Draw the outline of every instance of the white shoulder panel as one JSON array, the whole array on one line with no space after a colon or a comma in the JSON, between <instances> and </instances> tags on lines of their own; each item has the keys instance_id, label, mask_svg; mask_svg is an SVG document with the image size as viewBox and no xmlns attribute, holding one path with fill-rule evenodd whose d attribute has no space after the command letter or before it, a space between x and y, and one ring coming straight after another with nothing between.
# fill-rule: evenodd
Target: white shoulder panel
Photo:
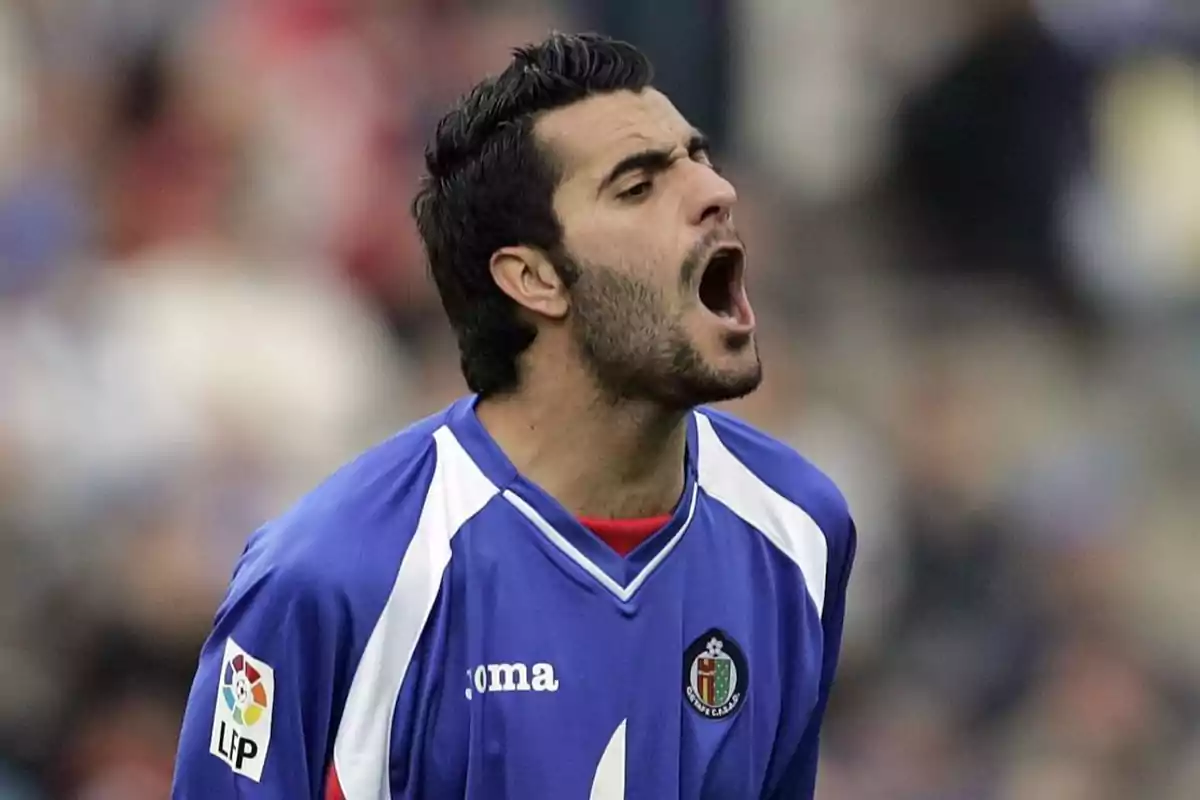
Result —
<instances>
[{"instance_id":1,"label":"white shoulder panel","mask_svg":"<svg viewBox=\"0 0 1200 800\"><path fill-rule=\"evenodd\" d=\"M825 595L828 547L825 537L818 525L806 511L782 496L761 480L736 457L720 440L709 418L701 413L695 413L699 443L698 465L700 486L710 496L721 503L760 532L800 568L808 591L818 613L822 614Z\"/></svg>"},{"instance_id":2,"label":"white shoulder panel","mask_svg":"<svg viewBox=\"0 0 1200 800\"><path fill-rule=\"evenodd\" d=\"M455 534L497 494L498 490L471 459L448 427L442 427L434 433L438 458L416 530L400 566L392 591L374 628L353 679L334 746L334 766L346 800L390 800L389 774L390 742L395 705L414 652L439 593L443 574L451 559L451 541Z\"/></svg>"}]
</instances>

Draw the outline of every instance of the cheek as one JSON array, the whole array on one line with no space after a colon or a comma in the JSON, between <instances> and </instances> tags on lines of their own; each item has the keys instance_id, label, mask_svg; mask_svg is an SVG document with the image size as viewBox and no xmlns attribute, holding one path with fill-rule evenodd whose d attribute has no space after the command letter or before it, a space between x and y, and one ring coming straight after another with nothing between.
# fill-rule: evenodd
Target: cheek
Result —
<instances>
[{"instance_id":1,"label":"cheek","mask_svg":"<svg viewBox=\"0 0 1200 800\"><path fill-rule=\"evenodd\" d=\"M597 215L566 233L564 239L571 254L582 262L606 266L643 278L656 279L665 273L677 274L682 256L668 226L656 225L649 214L643 215L630 213L615 215Z\"/></svg>"}]
</instances>

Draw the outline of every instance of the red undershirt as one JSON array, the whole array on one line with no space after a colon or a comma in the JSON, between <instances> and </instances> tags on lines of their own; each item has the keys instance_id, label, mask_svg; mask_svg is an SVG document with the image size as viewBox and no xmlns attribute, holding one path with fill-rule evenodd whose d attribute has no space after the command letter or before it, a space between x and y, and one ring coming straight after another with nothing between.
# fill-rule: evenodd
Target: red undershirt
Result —
<instances>
[{"instance_id":1,"label":"red undershirt","mask_svg":"<svg viewBox=\"0 0 1200 800\"><path fill-rule=\"evenodd\" d=\"M671 514L655 517L636 519L614 519L580 518L579 522L594 533L620 556L625 557L639 545L665 526L671 520Z\"/></svg>"}]
</instances>

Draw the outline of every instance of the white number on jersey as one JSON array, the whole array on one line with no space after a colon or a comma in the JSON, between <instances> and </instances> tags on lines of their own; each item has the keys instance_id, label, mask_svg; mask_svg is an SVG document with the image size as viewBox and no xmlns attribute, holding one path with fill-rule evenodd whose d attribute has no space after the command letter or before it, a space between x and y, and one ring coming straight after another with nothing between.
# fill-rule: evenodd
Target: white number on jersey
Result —
<instances>
[{"instance_id":1,"label":"white number on jersey","mask_svg":"<svg viewBox=\"0 0 1200 800\"><path fill-rule=\"evenodd\" d=\"M625 800L626 731L626 720L622 720L614 732L599 761L594 777L589 800Z\"/></svg>"}]
</instances>

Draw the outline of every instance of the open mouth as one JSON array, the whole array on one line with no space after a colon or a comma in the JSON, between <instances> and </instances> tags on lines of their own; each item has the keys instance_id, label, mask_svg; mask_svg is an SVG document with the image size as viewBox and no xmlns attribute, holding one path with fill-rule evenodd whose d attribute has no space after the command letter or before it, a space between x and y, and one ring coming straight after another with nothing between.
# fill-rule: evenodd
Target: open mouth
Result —
<instances>
[{"instance_id":1,"label":"open mouth","mask_svg":"<svg viewBox=\"0 0 1200 800\"><path fill-rule=\"evenodd\" d=\"M748 329L754 326L754 318L746 296L744 282L745 252L738 246L723 246L715 251L704 266L698 290L701 304L716 316L734 327Z\"/></svg>"}]
</instances>

